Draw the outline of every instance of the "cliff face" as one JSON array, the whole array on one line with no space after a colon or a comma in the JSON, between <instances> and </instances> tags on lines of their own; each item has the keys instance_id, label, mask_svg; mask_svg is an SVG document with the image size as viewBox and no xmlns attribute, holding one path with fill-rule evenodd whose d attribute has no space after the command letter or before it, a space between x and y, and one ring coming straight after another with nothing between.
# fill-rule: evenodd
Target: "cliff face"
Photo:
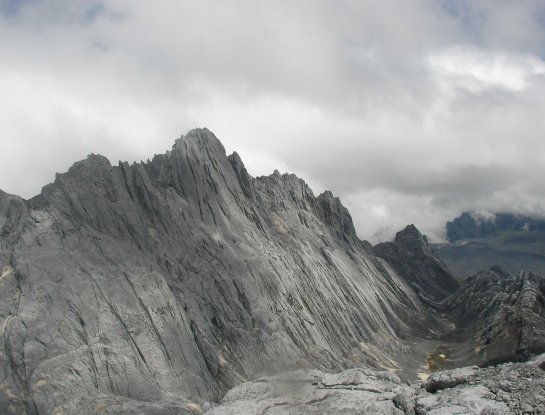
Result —
<instances>
[{"instance_id":1,"label":"cliff face","mask_svg":"<svg viewBox=\"0 0 545 415\"><path fill-rule=\"evenodd\" d=\"M468 278L461 289L438 306L447 311L458 326L458 338L469 339L469 349L464 355L466 362L487 365L511 361L526 361L531 354L545 353L545 278L523 271L515 275L511 275L496 266Z\"/></svg>"},{"instance_id":2,"label":"cliff face","mask_svg":"<svg viewBox=\"0 0 545 415\"><path fill-rule=\"evenodd\" d=\"M236 413L251 400L259 406L297 402L299 412L343 409L346 397L357 413L361 407L378 408L385 413L408 413L447 410L457 395L465 403L466 391L432 397L405 386L390 372L370 371L361 367L412 372L427 362L426 353L448 342L457 361L484 364L507 360L520 360L545 351L545 280L529 272L512 276L495 268L472 277L461 288L418 230L412 224L396 235L395 241L374 246L358 239L349 213L330 191L316 197L302 179L276 171L268 177L251 178L237 153L227 156L222 145L210 131L197 129L176 140L172 150L145 163L111 165L106 158L93 154L59 176L37 196L27 201L0 191L0 413L13 414L181 414L200 413L206 401L218 401L230 388L263 375L272 375L234 389L213 413ZM306 390L300 397L279 389L285 378ZM357 366L361 369L337 375L325 374ZM450 389L452 374L434 376L439 384L446 375ZM485 385L489 371L478 372ZM442 389L432 382L429 394ZM472 388L473 377L464 382Z\"/></svg>"},{"instance_id":3,"label":"cliff face","mask_svg":"<svg viewBox=\"0 0 545 415\"><path fill-rule=\"evenodd\" d=\"M445 265L430 247L427 240L414 225L408 225L405 229L397 233L393 242L387 242L376 245L374 249L376 255L383 258L391 264L395 269L414 289L420 296L436 301L443 299L457 290L460 286L458 282L452 275Z\"/></svg>"},{"instance_id":4,"label":"cliff face","mask_svg":"<svg viewBox=\"0 0 545 415\"><path fill-rule=\"evenodd\" d=\"M138 408L147 413L185 413L196 401L217 399L230 388L263 372L305 366L331 371L356 365L391 368L406 349L402 340L430 332L434 322L398 267L374 255L371 246L357 238L349 213L329 191L316 198L305 182L293 175L275 173L267 177L251 178L236 152L228 157L221 143L206 129L192 131L176 141L172 150L145 163L111 165L103 156L93 155L77 163L30 201L0 193L0 413L81 413L91 401L97 408L115 405L130 412Z\"/></svg>"}]
</instances>

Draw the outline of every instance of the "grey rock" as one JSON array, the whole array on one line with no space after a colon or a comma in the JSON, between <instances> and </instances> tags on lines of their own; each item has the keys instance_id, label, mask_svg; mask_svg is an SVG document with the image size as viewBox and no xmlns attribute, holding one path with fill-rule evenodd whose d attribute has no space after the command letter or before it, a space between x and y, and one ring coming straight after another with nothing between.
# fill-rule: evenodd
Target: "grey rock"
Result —
<instances>
[{"instance_id":1,"label":"grey rock","mask_svg":"<svg viewBox=\"0 0 545 415\"><path fill-rule=\"evenodd\" d=\"M526 363L510 363L487 368L466 368L436 373L422 384L422 389L418 394L416 400L416 410L418 414L450 414L454 413L467 414L545 414L545 400L543 396L545 385L545 372L532 362ZM510 387L504 389L507 381Z\"/></svg>"},{"instance_id":2,"label":"grey rock","mask_svg":"<svg viewBox=\"0 0 545 415\"><path fill-rule=\"evenodd\" d=\"M101 394L91 397L79 396L73 399L69 402L56 408L54 414L78 415L84 413L106 415L196 415L203 414L204 406L194 402L188 401L171 401L147 402L128 398L117 395L108 395Z\"/></svg>"},{"instance_id":3,"label":"grey rock","mask_svg":"<svg viewBox=\"0 0 545 415\"><path fill-rule=\"evenodd\" d=\"M436 324L417 295L388 262L373 255L370 245L357 238L349 213L329 191L316 198L304 181L293 175L275 173L268 177L251 178L237 154L227 157L220 141L206 129L195 130L177 140L171 150L144 163L111 165L106 158L95 154L77 163L29 201L0 193L0 413L44 414L71 409L82 414L93 413L88 403L102 396L121 401L120 408L139 406L141 413L152 413L162 401L175 406L182 400L194 402L215 401L234 386L265 373L300 367L311 367L332 371L358 366L397 368L407 351L403 341Z\"/></svg>"},{"instance_id":4,"label":"grey rock","mask_svg":"<svg viewBox=\"0 0 545 415\"><path fill-rule=\"evenodd\" d=\"M264 378L237 386L225 396L221 405L206 413L210 415L250 415L266 413L271 414L288 414L292 415L303 414L360 414L364 413L397 415L414 413L414 404L409 401L415 392L410 388L401 384L398 378L381 375L368 370L352 369L336 374L327 374L314 370L302 370ZM400 396L404 396L407 409L403 410Z\"/></svg>"},{"instance_id":5,"label":"grey rock","mask_svg":"<svg viewBox=\"0 0 545 415\"><path fill-rule=\"evenodd\" d=\"M327 374L314 370L302 370L269 377L265 377L237 386L226 395L220 405L207 412L208 415L253 415L265 413L298 415L303 414L409 414L432 415L473 414L479 415L536 414L545 414L545 401L542 394L545 383L544 371L532 363L500 365L492 368L463 368L434 374L430 380L420 385L406 386L395 376L384 376L384 372L378 372L367 369L353 369L334 374ZM506 378L512 379L514 387L510 392L499 393L499 382Z\"/></svg>"},{"instance_id":6,"label":"grey rock","mask_svg":"<svg viewBox=\"0 0 545 415\"><path fill-rule=\"evenodd\" d=\"M405 415L416 415L415 408L415 394L414 390L407 389L403 388L402 390L397 392L392 401L397 409L401 410Z\"/></svg>"},{"instance_id":7,"label":"grey rock","mask_svg":"<svg viewBox=\"0 0 545 415\"><path fill-rule=\"evenodd\" d=\"M466 386L466 381L436 391L435 402L425 388L417 390L401 382L397 374L423 353L412 345L431 340L446 327L439 317L475 320L462 335L476 335L478 345L489 337L477 324L493 328L492 344L498 335L520 336L519 354L538 352L542 330L542 280L529 274L499 282L493 275L468 281L482 291L478 296L465 287L445 301L435 301L457 288L423 236L413 226L400 233L392 244L375 247L358 239L349 213L330 191L316 197L304 181L294 175L275 173L266 177L251 178L237 154L227 156L221 142L207 129L196 129L177 140L171 150L147 162L112 166L106 158L94 154L74 165L29 201L0 191L0 414L98 414L240 413L248 405L275 413L413 413L418 405L431 411L446 405L463 405L468 395L489 400L484 390L449 397L446 393ZM545 395L518 375L523 372L531 378L542 372L539 362L504 374L514 386L511 392L477 378L484 388L500 390L518 409L529 392ZM501 323L510 306L525 323ZM499 356L489 344L482 359Z\"/></svg>"},{"instance_id":8,"label":"grey rock","mask_svg":"<svg viewBox=\"0 0 545 415\"><path fill-rule=\"evenodd\" d=\"M418 414L437 415L464 414L484 414L488 413L500 415L511 414L513 413L504 402L496 402L494 394L485 387L481 385L477 385L445 391L441 391L435 394L430 394L417 398L416 410Z\"/></svg>"},{"instance_id":9,"label":"grey rock","mask_svg":"<svg viewBox=\"0 0 545 415\"><path fill-rule=\"evenodd\" d=\"M439 309L447 312L458 328L457 337L472 339L466 361L474 364L487 365L511 361L524 361L529 359L531 355L545 353L545 278L523 270L517 275L508 274L496 266L489 270L481 272L467 279L461 289L438 305Z\"/></svg>"},{"instance_id":10,"label":"grey rock","mask_svg":"<svg viewBox=\"0 0 545 415\"><path fill-rule=\"evenodd\" d=\"M393 242L380 243L374 247L374 251L378 256L383 258L393 265L396 270L421 296L436 301L441 300L453 293L461 286L449 271L445 265L431 248L425 236L421 234L414 225L408 225L405 229L397 233Z\"/></svg>"},{"instance_id":11,"label":"grey rock","mask_svg":"<svg viewBox=\"0 0 545 415\"><path fill-rule=\"evenodd\" d=\"M423 382L422 387L426 389L429 392L434 393L439 390L451 388L461 384L469 384L477 375L477 368L473 367L463 367L465 368L460 368L433 373L428 379Z\"/></svg>"}]
</instances>

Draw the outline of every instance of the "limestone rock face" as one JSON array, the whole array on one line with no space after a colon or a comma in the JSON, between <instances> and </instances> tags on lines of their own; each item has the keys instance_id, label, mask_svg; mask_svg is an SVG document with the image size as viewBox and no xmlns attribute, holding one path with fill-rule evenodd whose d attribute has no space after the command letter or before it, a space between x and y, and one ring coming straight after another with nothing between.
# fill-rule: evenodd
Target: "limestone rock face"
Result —
<instances>
[{"instance_id":1,"label":"limestone rock face","mask_svg":"<svg viewBox=\"0 0 545 415\"><path fill-rule=\"evenodd\" d=\"M542 358L524 364L516 363L510 363L482 369L474 367L436 373L425 381L417 395L415 408L418 414L492 414L545 414L545 374L539 364Z\"/></svg>"},{"instance_id":2,"label":"limestone rock face","mask_svg":"<svg viewBox=\"0 0 545 415\"><path fill-rule=\"evenodd\" d=\"M387 242L376 245L374 249L376 255L383 258L393 265L396 271L422 296L436 301L444 298L456 291L459 287L458 281L454 278L445 265L433 251L430 247L427 240L414 225L408 225L405 229L397 233L393 242Z\"/></svg>"},{"instance_id":3,"label":"limestone rock face","mask_svg":"<svg viewBox=\"0 0 545 415\"><path fill-rule=\"evenodd\" d=\"M171 150L144 163L112 165L104 156L92 155L74 165L29 201L0 191L0 414L126 414L255 413L269 408L270 413L368 413L401 414L430 413L452 404L464 407L468 394L442 396L445 386L437 386L435 392L401 383L398 378L410 364L412 372L423 364L426 350L446 326L445 319L467 322L468 331L457 334L476 338L484 353L477 356L482 363L501 356L501 346L525 359L543 348L543 279L529 274L500 280L498 270L477 278L446 299L458 286L414 225L397 234L395 241L375 247L358 239L349 213L330 191L316 197L304 181L294 175L275 173L266 177L251 178L237 153L227 156L221 143L208 129L196 129L176 141ZM469 394L490 401L490 394L482 388ZM498 342L501 338L520 339L518 343ZM455 391L459 385L473 382L464 380L447 389ZM530 377L543 370L536 364ZM221 407L215 404L225 395Z\"/></svg>"},{"instance_id":4,"label":"limestone rock face","mask_svg":"<svg viewBox=\"0 0 545 415\"><path fill-rule=\"evenodd\" d=\"M352 369L336 374L328 374L315 370L301 370L258 379L238 386L232 390L223 398L221 405L207 412L206 415L252 415L265 413L270 414L318 414L331 415L338 414L353 415L360 414L393 415L414 414L415 398L415 390L401 383L398 377L388 372L375 371L360 369Z\"/></svg>"},{"instance_id":5,"label":"limestone rock face","mask_svg":"<svg viewBox=\"0 0 545 415\"><path fill-rule=\"evenodd\" d=\"M447 310L458 329L460 337L472 339L471 350L468 354L468 359L482 365L492 364L510 361L526 361L530 355L545 353L545 278L523 270L517 275L508 274L496 266L468 278L462 288L439 305L440 309Z\"/></svg>"},{"instance_id":6,"label":"limestone rock face","mask_svg":"<svg viewBox=\"0 0 545 415\"><path fill-rule=\"evenodd\" d=\"M237 386L227 394L219 405L206 412L207 415L233 415L282 414L298 415L309 414L336 414L355 415L359 414L434 415L470 414L483 415L545 414L545 377L542 365L545 355L541 358L524 364L511 363L483 369L469 367L435 373L426 382L407 385L391 373L364 369L350 369L337 374L328 374L315 370L296 371L259 379Z\"/></svg>"},{"instance_id":7,"label":"limestone rock face","mask_svg":"<svg viewBox=\"0 0 545 415\"><path fill-rule=\"evenodd\" d=\"M260 374L288 368L307 367L335 371L358 365L395 368L406 350L402 339L430 329L434 324L417 295L388 262L372 254L370 245L357 239L349 213L329 191L316 198L304 181L293 175L275 173L267 177L251 178L237 154L228 157L218 139L207 129L197 129L178 139L170 151L144 163L111 165L107 159L95 154L77 163L29 201L0 193L0 414L92 413L109 410L103 413L127 413L136 407L142 413L169 413L199 407L203 402L217 400L229 389Z\"/></svg>"}]
</instances>

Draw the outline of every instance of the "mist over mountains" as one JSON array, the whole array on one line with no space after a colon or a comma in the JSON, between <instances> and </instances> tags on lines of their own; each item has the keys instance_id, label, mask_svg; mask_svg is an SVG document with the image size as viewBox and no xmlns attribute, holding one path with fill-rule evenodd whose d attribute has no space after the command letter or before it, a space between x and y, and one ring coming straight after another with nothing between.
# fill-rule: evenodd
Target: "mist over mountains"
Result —
<instances>
[{"instance_id":1,"label":"mist over mountains","mask_svg":"<svg viewBox=\"0 0 545 415\"><path fill-rule=\"evenodd\" d=\"M0 271L0 415L462 415L545 414L545 185L545 0L218 1L208 0L0 0Z\"/></svg>"},{"instance_id":2,"label":"mist over mountains","mask_svg":"<svg viewBox=\"0 0 545 415\"><path fill-rule=\"evenodd\" d=\"M60 171L64 171L87 154L97 152L112 160L141 161L172 146L171 139L195 126L209 126L221 139L228 152L238 151L252 176L268 175L275 170L297 173L318 193L332 188L350 210L359 236L374 243L389 241L407 224L413 223L433 241L444 240L444 223L465 211L482 210L523 214L544 214L542 178L545 174L545 125L542 121L545 110L545 5L542 0L508 1L431 0L366 2L358 1L297 0L287 3L234 0L219 7L216 0L165 0L151 3L140 0L72 0L68 8L62 0L4 0L0 5L0 46L4 58L0 64L0 88L5 99L0 105L0 139L5 157L0 165L0 189L30 199Z\"/></svg>"},{"instance_id":3,"label":"mist over mountains","mask_svg":"<svg viewBox=\"0 0 545 415\"><path fill-rule=\"evenodd\" d=\"M459 278L465 278L481 270L496 265L512 273L517 273L524 269L544 275L545 271L545 220L541 218L507 213L496 214L485 212L465 212L459 217L447 223L446 227L449 243L433 244L433 247L454 274Z\"/></svg>"}]
</instances>

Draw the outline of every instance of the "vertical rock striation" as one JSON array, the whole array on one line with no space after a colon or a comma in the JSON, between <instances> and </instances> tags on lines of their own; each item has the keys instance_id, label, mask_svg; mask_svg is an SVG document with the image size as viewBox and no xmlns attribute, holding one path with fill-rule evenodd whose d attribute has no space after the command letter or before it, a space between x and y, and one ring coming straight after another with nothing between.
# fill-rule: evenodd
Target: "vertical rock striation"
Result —
<instances>
[{"instance_id":1,"label":"vertical rock striation","mask_svg":"<svg viewBox=\"0 0 545 415\"><path fill-rule=\"evenodd\" d=\"M396 270L421 296L435 300L441 300L456 291L460 286L458 282L452 275L445 265L430 247L427 240L414 225L408 225L405 229L397 233L393 242L380 243L373 248L376 255L383 258L393 265Z\"/></svg>"},{"instance_id":2,"label":"vertical rock striation","mask_svg":"<svg viewBox=\"0 0 545 415\"><path fill-rule=\"evenodd\" d=\"M470 339L469 348L464 357L467 362L488 365L512 361L525 361L533 354L545 353L545 278L523 271L516 275L509 274L497 267L493 267L489 270L482 271L468 278L461 289L438 305L437 309L446 310L458 327L458 338Z\"/></svg>"},{"instance_id":3,"label":"vertical rock striation","mask_svg":"<svg viewBox=\"0 0 545 415\"><path fill-rule=\"evenodd\" d=\"M293 175L275 173L267 177L251 178L236 152L228 157L218 139L208 129L196 129L177 140L170 151L145 163L111 165L106 158L93 154L60 175L37 196L27 201L0 192L0 412L9 414L86 413L104 407L137 408L144 413L187 411L205 401L216 400L233 386L264 373L285 368L309 366L327 371L358 365L396 368L396 358L406 350L402 340L434 324L420 300L393 263L374 256L370 245L357 239L348 210L328 191L316 198L304 181Z\"/></svg>"}]
</instances>

